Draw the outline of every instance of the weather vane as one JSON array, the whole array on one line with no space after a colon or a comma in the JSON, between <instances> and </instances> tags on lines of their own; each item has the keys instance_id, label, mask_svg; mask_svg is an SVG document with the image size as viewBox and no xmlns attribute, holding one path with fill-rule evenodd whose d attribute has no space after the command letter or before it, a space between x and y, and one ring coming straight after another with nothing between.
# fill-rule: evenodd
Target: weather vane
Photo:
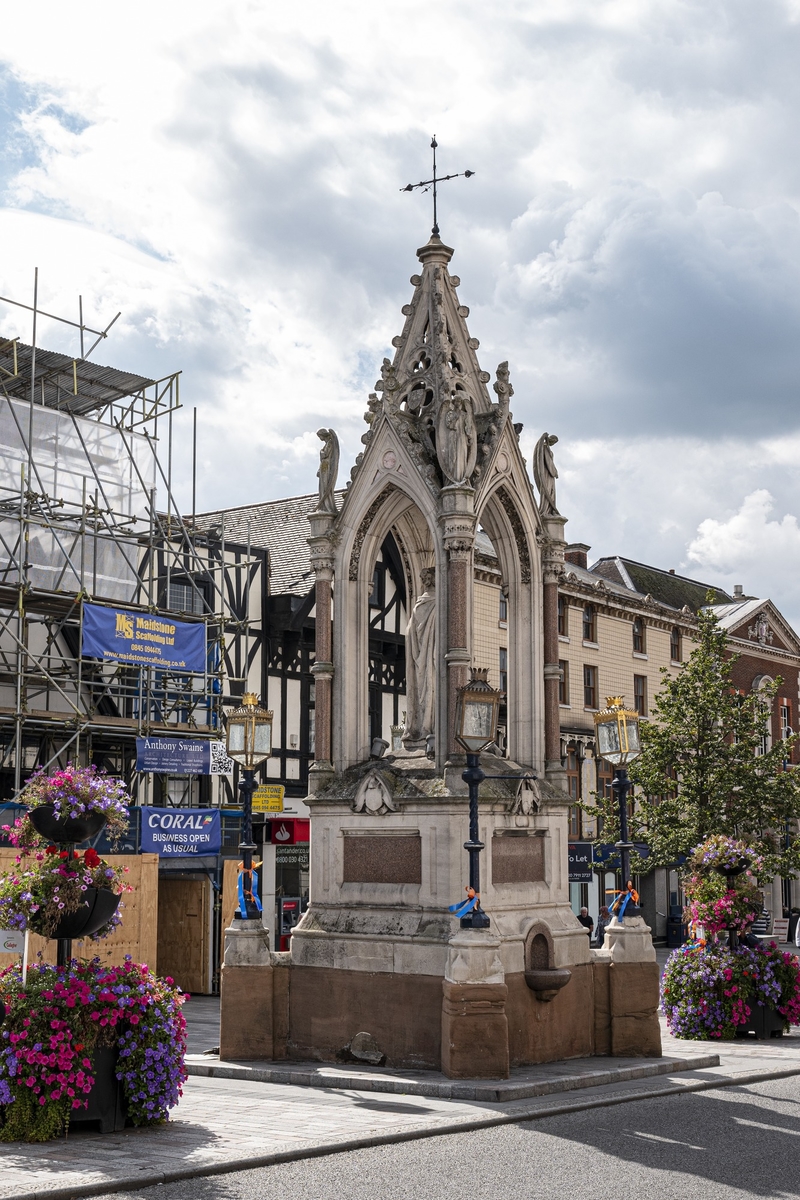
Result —
<instances>
[{"instance_id":1,"label":"weather vane","mask_svg":"<svg viewBox=\"0 0 800 1200\"><path fill-rule=\"evenodd\" d=\"M434 134L431 143L431 147L433 155L433 175L432 179L414 184L410 184L399 190L410 192L422 187L423 191L433 190L433 223L432 232L433 236L439 236L439 230L437 216L437 186L442 182L463 176L468 178L474 175L474 171L469 170L459 173L442 176L437 176L436 163L436 152L438 145Z\"/></svg>"}]
</instances>

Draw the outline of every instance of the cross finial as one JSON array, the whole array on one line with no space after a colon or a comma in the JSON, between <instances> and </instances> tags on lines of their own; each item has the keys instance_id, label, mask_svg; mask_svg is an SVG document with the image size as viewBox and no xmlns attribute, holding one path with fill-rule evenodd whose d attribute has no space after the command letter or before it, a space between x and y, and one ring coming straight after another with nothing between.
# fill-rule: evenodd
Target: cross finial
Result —
<instances>
[{"instance_id":1,"label":"cross finial","mask_svg":"<svg viewBox=\"0 0 800 1200\"><path fill-rule=\"evenodd\" d=\"M423 191L433 190L433 220L432 235L438 237L439 233L437 207L437 188L439 183L462 176L466 178L473 176L475 172L467 169L463 172L444 176L437 176L436 155L438 145L435 134L431 142L431 146L433 162L433 170L432 179L414 184L409 184L399 190L410 192L422 187Z\"/></svg>"}]
</instances>

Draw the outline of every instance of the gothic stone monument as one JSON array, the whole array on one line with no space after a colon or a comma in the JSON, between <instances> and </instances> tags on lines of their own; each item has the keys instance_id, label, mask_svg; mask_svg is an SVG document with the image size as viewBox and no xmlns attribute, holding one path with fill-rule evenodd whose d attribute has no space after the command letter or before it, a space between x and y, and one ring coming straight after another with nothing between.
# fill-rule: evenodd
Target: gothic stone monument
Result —
<instances>
[{"instance_id":1,"label":"gothic stone monument","mask_svg":"<svg viewBox=\"0 0 800 1200\"><path fill-rule=\"evenodd\" d=\"M230 931L223 974L223 1022L237 971L261 970L259 989L273 995L273 1018L260 1050L250 1034L250 1056L334 1060L359 1032L369 1032L389 1065L435 1068L457 1077L506 1077L511 1065L595 1054L659 1054L656 962L590 950L586 933L570 910L567 866L568 804L559 750L557 583L563 564L565 518L557 511L551 434L540 438L534 462L539 498L534 495L508 405L513 394L506 362L498 367L491 395L457 292L460 280L447 270L454 252L435 235L417 253L421 264L392 363L385 360L365 417L368 426L339 511L333 497L338 446L332 430L321 430L320 504L311 518L310 547L316 582L316 760L311 769L311 865L309 909L294 932L289 956L240 948ZM473 554L477 527L483 527L496 550L508 598L507 758L484 756L485 774L516 776L481 784L482 906L492 919L489 931L462 930L447 908L464 897L468 811L463 755L453 736L456 693L469 679L473 658ZM411 621L406 640L408 714L403 750L371 760L368 712L369 598L376 555L391 531L405 567Z\"/></svg>"}]
</instances>

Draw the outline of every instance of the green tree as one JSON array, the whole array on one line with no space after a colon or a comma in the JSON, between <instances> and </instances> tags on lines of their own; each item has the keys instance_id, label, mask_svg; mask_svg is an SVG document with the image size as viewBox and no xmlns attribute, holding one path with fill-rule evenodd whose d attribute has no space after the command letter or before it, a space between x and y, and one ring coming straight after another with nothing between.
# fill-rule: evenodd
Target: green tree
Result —
<instances>
[{"instance_id":1,"label":"green tree","mask_svg":"<svg viewBox=\"0 0 800 1200\"><path fill-rule=\"evenodd\" d=\"M727 651L727 637L710 608L699 614L698 644L675 678L663 668L663 686L655 700L651 720L641 724L642 754L631 764L630 777L637 786L637 803L628 823L630 840L649 845L650 858L635 861L632 869L646 871L655 866L673 863L711 835L724 834L756 844L765 859L765 877L792 873L800 868L800 841L785 836L800 816L800 771L784 767L798 734L765 749L764 734L780 679L747 696L738 694L732 683L732 668L736 658ZM618 841L619 825L615 799L598 796L596 806L585 806L592 815L603 817L602 842Z\"/></svg>"}]
</instances>

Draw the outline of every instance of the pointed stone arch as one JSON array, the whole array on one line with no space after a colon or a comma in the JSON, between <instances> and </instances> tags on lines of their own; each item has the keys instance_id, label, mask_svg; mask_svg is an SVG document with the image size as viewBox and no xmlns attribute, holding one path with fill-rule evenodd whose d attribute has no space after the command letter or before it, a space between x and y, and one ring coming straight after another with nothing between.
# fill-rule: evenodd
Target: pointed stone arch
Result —
<instances>
[{"instance_id":1,"label":"pointed stone arch","mask_svg":"<svg viewBox=\"0 0 800 1200\"><path fill-rule=\"evenodd\" d=\"M377 473L369 486L357 478L348 504L349 529L342 529L340 545L336 548L336 561L341 564L334 593L334 662L348 664L334 676L333 701L337 717L333 732L333 766L339 772L369 756L368 703L369 633L368 598L374 564L386 536L391 533L400 547L407 575L408 594L407 612L421 589L421 577L424 567L435 566L438 576L447 574L443 551L435 520L435 511L427 497L427 490L411 478L403 478L396 473L390 481ZM437 724L446 719L438 716L446 686L444 671L437 675ZM437 639L444 636L441 620L437 620Z\"/></svg>"},{"instance_id":2,"label":"pointed stone arch","mask_svg":"<svg viewBox=\"0 0 800 1200\"><path fill-rule=\"evenodd\" d=\"M541 584L536 541L539 521L532 494L520 496L511 477L497 474L487 485L478 514L478 521L492 542L508 598L508 647L509 669L507 703L507 743L509 757L522 765L540 770L544 763L543 721L544 695L541 668L543 659L541 597Z\"/></svg>"}]
</instances>

